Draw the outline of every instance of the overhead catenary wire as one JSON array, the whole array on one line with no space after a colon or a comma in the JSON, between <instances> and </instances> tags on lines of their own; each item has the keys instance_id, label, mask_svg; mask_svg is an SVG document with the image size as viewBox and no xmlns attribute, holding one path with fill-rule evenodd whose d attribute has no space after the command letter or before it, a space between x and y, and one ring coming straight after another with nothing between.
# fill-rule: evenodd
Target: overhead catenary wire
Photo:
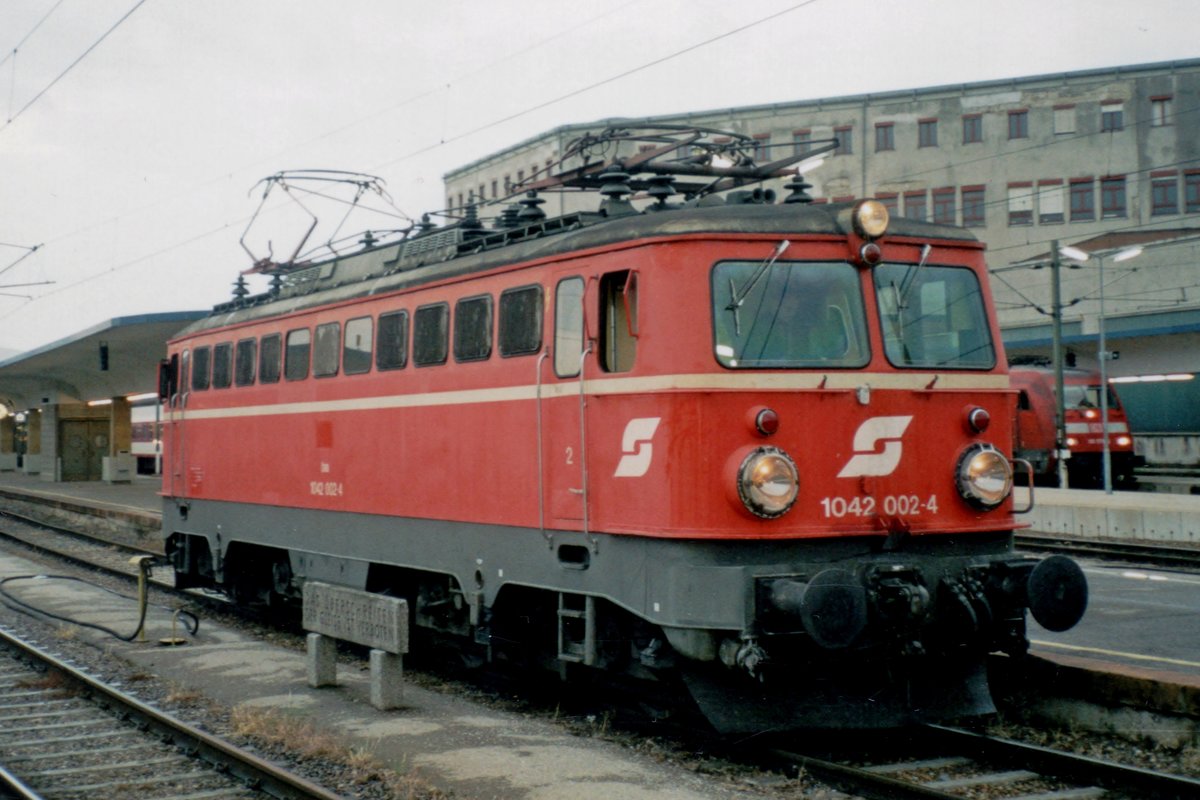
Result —
<instances>
[{"instance_id":1,"label":"overhead catenary wire","mask_svg":"<svg viewBox=\"0 0 1200 800\"><path fill-rule=\"evenodd\" d=\"M10 114L4 125L0 126L0 134L17 120L22 114L37 102L64 77L69 73L131 16L136 11L148 0L138 0L133 6L61 72L14 114Z\"/></svg>"},{"instance_id":2,"label":"overhead catenary wire","mask_svg":"<svg viewBox=\"0 0 1200 800\"><path fill-rule=\"evenodd\" d=\"M637 66L513 113L413 151L400 157L372 167L372 172L411 159L547 107L617 81L728 38L747 31L814 4L820 0L803 0L788 7ZM250 219L250 214L239 219L155 251L70 283L61 285L55 290L41 294L34 301L52 296L96 279L144 262L156 256L170 252L225 230L234 224L243 223ZM8 318L24 306L19 306L0 316L0 320ZM140 0L117 25L135 11L146 0Z\"/></svg>"}]
</instances>

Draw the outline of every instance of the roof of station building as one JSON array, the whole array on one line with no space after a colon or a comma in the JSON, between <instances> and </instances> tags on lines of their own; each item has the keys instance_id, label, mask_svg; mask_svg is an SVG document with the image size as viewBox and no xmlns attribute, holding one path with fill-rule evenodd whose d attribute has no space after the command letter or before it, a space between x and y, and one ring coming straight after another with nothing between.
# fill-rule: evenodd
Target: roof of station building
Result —
<instances>
[{"instance_id":1,"label":"roof of station building","mask_svg":"<svg viewBox=\"0 0 1200 800\"><path fill-rule=\"evenodd\" d=\"M166 354L165 342L187 324L206 315L208 311L181 311L114 318L54 342L0 362L0 402L14 412L49 403L98 400L157 391L157 364ZM102 365L101 348L107 351L106 363Z\"/></svg>"}]
</instances>

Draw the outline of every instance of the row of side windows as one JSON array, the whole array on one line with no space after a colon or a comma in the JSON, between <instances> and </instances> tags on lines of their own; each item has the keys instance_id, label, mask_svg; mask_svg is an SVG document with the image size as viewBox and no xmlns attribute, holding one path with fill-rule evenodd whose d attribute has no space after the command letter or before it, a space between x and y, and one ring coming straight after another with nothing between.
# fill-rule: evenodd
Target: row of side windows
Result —
<instances>
[{"instance_id":1,"label":"row of side windows","mask_svg":"<svg viewBox=\"0 0 1200 800\"><path fill-rule=\"evenodd\" d=\"M208 346L196 347L192 355L191 389L201 390L274 383L307 379L310 373L317 378L369 373L373 365L379 372L406 368L409 358L409 311L399 310L380 314L376 320L369 316L297 329ZM498 344L501 357L530 355L541 351L544 292L539 284L505 290L500 294ZM461 299L455 304L453 326L453 355L456 362L485 361L493 352L493 297L487 294ZM418 306L412 315L411 360L416 367L445 364L451 348L449 303L442 302Z\"/></svg>"}]
</instances>

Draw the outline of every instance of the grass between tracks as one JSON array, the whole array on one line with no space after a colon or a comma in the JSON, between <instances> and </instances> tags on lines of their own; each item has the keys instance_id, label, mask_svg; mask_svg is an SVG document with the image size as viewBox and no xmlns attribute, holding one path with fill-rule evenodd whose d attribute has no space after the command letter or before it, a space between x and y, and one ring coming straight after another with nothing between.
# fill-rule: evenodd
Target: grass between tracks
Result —
<instances>
[{"instance_id":1,"label":"grass between tracks","mask_svg":"<svg viewBox=\"0 0 1200 800\"><path fill-rule=\"evenodd\" d=\"M371 786L386 793L368 795L372 797L403 798L407 800L441 800L447 795L430 785L414 772L403 774L381 764L367 751L347 747L335 736L318 728L311 720L270 709L237 706L231 711L230 722L234 731L268 752L278 752L303 761L315 760L335 764L346 770L346 778L357 787Z\"/></svg>"}]
</instances>

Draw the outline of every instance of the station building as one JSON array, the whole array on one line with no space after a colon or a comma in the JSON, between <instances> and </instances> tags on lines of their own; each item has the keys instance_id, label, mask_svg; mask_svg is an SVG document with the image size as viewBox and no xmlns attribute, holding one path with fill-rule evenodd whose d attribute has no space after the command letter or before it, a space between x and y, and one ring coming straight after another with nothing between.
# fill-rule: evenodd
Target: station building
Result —
<instances>
[{"instance_id":1,"label":"station building","mask_svg":"<svg viewBox=\"0 0 1200 800\"><path fill-rule=\"evenodd\" d=\"M836 140L836 148L799 165L815 202L839 202L868 197L880 198L895 215L966 226L988 245L993 291L1009 356L1050 357L1053 315L1061 313L1065 361L1086 368L1098 368L1102 285L1108 372L1116 380L1142 447L1161 452L1163 461L1200 463L1200 295L1200 63L1199 59L676 114L636 120L605 120L561 126L449 172L444 177L447 208L461 210L474 203L484 218L500 212L527 184L559 168L560 154L579 136L611 126L680 125L727 129L754 139L756 163L819 150ZM579 194L545 194L543 208L549 215L593 209L580 204L596 202ZM1063 246L1089 254L1087 262L1060 256L1061 269L1050 269L1053 254ZM1053 274L1059 275L1060 303L1053 303ZM783 178L772 187L784 197Z\"/></svg>"},{"instance_id":2,"label":"station building","mask_svg":"<svg viewBox=\"0 0 1200 800\"><path fill-rule=\"evenodd\" d=\"M47 345L0 362L0 471L19 470L49 482L84 481L128 482L138 473L156 473L160 466L157 366L166 353L166 340L206 312L190 311L147 314L112 319Z\"/></svg>"}]
</instances>

